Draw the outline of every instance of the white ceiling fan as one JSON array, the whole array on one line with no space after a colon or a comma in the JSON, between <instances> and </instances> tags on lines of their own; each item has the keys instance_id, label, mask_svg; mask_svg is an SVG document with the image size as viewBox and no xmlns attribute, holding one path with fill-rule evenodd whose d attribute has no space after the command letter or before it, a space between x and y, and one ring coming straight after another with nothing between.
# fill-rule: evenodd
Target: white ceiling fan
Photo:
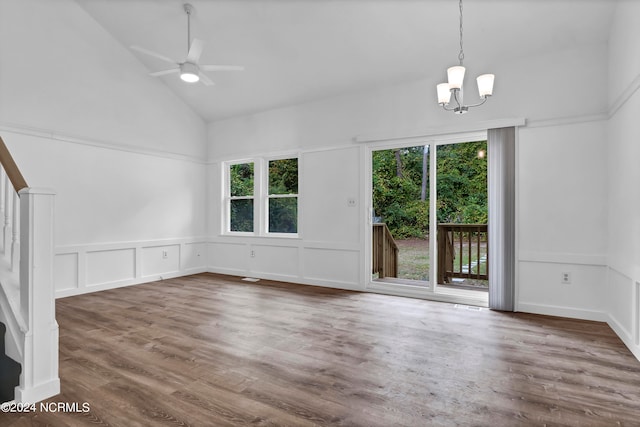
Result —
<instances>
[{"instance_id":1,"label":"white ceiling fan","mask_svg":"<svg viewBox=\"0 0 640 427\"><path fill-rule=\"evenodd\" d=\"M175 65L176 67L166 70L149 73L150 76L157 77L175 73L180 73L180 77L184 82L194 83L200 80L207 86L214 85L213 81L201 71L240 71L244 70L244 66L226 65L200 65L198 62L202 53L204 42L198 39L191 41L190 18L194 7L190 4L186 3L182 6L187 15L188 24L187 27L187 57L183 62L179 62L163 55L135 45L130 46L131 49Z\"/></svg>"}]
</instances>

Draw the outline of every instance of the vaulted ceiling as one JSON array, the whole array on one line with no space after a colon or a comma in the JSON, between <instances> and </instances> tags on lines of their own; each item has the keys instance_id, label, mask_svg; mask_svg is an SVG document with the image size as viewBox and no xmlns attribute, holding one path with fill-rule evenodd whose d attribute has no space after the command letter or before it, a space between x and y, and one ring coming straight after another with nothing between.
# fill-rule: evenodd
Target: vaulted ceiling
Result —
<instances>
[{"instance_id":1,"label":"vaulted ceiling","mask_svg":"<svg viewBox=\"0 0 640 427\"><path fill-rule=\"evenodd\" d=\"M429 76L444 81L446 67L458 64L458 0L189 0L195 9L192 16L191 35L206 42L200 63L242 65L247 69L240 72L208 72L215 86L183 83L175 74L159 78L205 120L210 121L308 101ZM464 0L464 45L466 64L474 64L477 73L494 72L499 77L495 64L551 50L569 49L582 45L606 42L616 2L610 0ZM186 57L187 20L181 0L76 0L86 11L124 46L138 45L180 61ZM136 52L130 51L150 72L167 69L167 63Z\"/></svg>"}]
</instances>

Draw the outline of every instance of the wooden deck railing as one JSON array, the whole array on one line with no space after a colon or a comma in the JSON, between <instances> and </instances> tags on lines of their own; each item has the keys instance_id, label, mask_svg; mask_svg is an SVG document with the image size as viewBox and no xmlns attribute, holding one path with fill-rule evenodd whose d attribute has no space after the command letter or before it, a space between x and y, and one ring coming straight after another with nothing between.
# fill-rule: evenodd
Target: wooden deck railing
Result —
<instances>
[{"instance_id":1,"label":"wooden deck railing","mask_svg":"<svg viewBox=\"0 0 640 427\"><path fill-rule=\"evenodd\" d=\"M375 223L373 226L373 252L372 273L378 273L378 278L389 277L397 277L398 273L398 258L399 250L395 241L386 224L382 223Z\"/></svg>"},{"instance_id":2,"label":"wooden deck railing","mask_svg":"<svg viewBox=\"0 0 640 427\"><path fill-rule=\"evenodd\" d=\"M450 283L452 278L462 278L488 280L488 228L486 224L439 224L437 236L438 252L438 284Z\"/></svg>"}]
</instances>

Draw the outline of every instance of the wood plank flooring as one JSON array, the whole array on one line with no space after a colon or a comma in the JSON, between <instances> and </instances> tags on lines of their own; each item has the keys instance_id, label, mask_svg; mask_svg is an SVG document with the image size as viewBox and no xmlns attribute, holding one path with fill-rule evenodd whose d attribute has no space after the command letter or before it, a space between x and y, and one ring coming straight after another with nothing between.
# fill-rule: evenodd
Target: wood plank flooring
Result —
<instances>
[{"instance_id":1,"label":"wood plank flooring","mask_svg":"<svg viewBox=\"0 0 640 427\"><path fill-rule=\"evenodd\" d=\"M603 426L640 426L640 364L606 324L532 315L470 310L450 304L265 281L252 284L228 276L202 274L57 300L57 317L60 327L60 373L62 393L46 402L89 403L90 412L37 412L22 414L0 414L0 426L271 426L524 426L532 425Z\"/></svg>"}]
</instances>

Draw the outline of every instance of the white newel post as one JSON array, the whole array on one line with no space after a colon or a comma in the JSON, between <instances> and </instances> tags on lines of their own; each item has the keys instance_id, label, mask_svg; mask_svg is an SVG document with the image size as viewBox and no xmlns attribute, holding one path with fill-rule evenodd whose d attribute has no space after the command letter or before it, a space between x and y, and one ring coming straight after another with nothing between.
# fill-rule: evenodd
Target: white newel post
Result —
<instances>
[{"instance_id":1,"label":"white newel post","mask_svg":"<svg viewBox=\"0 0 640 427\"><path fill-rule=\"evenodd\" d=\"M33 403L58 394L60 390L60 383L58 375L58 325L55 318L55 293L53 279L54 235L54 192L47 189L26 188L19 191L20 199L20 288L21 311L28 328L24 344L24 362L19 386L16 388L15 401Z\"/></svg>"},{"instance_id":2,"label":"white newel post","mask_svg":"<svg viewBox=\"0 0 640 427\"><path fill-rule=\"evenodd\" d=\"M20 252L20 238L19 234L20 226L20 202L18 193L14 193L13 200L12 229L11 260L11 271L15 271L19 268Z\"/></svg>"},{"instance_id":3,"label":"white newel post","mask_svg":"<svg viewBox=\"0 0 640 427\"><path fill-rule=\"evenodd\" d=\"M3 254L7 255L7 254L10 249L11 235L10 222L11 208L10 204L12 199L11 194L13 189L8 178L5 173L4 180L4 190L5 196L4 201L3 244Z\"/></svg>"}]
</instances>

